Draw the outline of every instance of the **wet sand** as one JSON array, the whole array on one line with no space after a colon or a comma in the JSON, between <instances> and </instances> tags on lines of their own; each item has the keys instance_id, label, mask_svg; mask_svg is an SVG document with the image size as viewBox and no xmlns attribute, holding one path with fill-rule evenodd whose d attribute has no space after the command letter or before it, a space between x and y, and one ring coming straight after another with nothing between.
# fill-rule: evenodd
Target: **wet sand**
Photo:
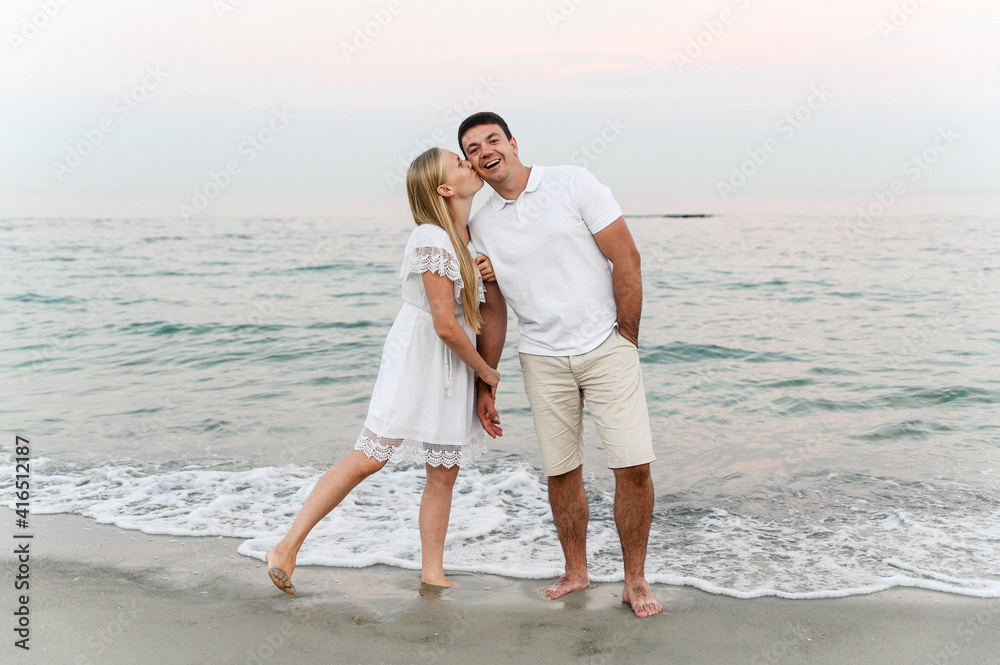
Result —
<instances>
[{"instance_id":1,"label":"wet sand","mask_svg":"<svg viewBox=\"0 0 1000 665\"><path fill-rule=\"evenodd\" d=\"M85 664L92 663L305 663L655 663L659 664L794 663L997 664L1000 651L1000 599L979 599L900 588L873 595L824 600L736 599L683 587L655 586L664 614L639 620L620 601L620 584L601 584L556 601L543 600L535 591L541 582L487 575L451 574L459 586L439 593L420 589L419 573L381 566L359 569L299 567L292 576L299 593L288 597L269 582L263 563L236 554L240 540L224 538L186 538L127 531L73 515L31 516L30 540L30 591L15 591L14 514L2 509L0 519L8 545L3 548L3 663ZM30 651L14 647L18 595L29 595Z\"/></svg>"}]
</instances>

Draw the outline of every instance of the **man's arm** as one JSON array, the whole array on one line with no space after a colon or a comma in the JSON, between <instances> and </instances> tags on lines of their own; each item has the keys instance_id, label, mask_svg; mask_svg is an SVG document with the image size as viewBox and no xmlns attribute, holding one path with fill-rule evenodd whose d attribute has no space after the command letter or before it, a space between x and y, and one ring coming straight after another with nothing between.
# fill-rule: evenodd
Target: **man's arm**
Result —
<instances>
[{"instance_id":1,"label":"man's arm","mask_svg":"<svg viewBox=\"0 0 1000 665\"><path fill-rule=\"evenodd\" d=\"M485 282L486 302L480 304L480 313L482 320L481 330L477 338L477 349L487 364L496 369L502 354L507 328L507 304L496 282ZM476 385L476 413L485 431L493 438L503 435L499 424L500 420L495 408L495 401L487 384L477 378Z\"/></svg>"},{"instance_id":2,"label":"man's arm","mask_svg":"<svg viewBox=\"0 0 1000 665\"><path fill-rule=\"evenodd\" d=\"M623 215L593 236L604 255L613 265L613 288L620 334L638 347L638 335L642 304L642 287L640 261L640 256ZM489 363L489 357L483 356Z\"/></svg>"}]
</instances>

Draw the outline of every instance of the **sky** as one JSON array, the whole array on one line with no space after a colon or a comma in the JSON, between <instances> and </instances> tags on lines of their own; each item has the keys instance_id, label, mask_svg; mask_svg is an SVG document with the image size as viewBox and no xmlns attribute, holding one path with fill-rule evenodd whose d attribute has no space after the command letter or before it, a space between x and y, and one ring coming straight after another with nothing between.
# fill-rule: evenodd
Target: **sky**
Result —
<instances>
[{"instance_id":1,"label":"sky","mask_svg":"<svg viewBox=\"0 0 1000 665\"><path fill-rule=\"evenodd\" d=\"M385 0L333 3L297 0L4 0L0 19L0 196L167 195L196 207L198 196L279 195L303 196L400 194L407 162L430 144L458 150L455 132L462 117L487 109L506 117L525 163L585 165L622 196L704 197L720 202L767 196L876 196L897 184L914 196L1000 196L1000 47L1000 4L993 0L729 0L706 1L510 0L502 4L439 0Z\"/></svg>"}]
</instances>

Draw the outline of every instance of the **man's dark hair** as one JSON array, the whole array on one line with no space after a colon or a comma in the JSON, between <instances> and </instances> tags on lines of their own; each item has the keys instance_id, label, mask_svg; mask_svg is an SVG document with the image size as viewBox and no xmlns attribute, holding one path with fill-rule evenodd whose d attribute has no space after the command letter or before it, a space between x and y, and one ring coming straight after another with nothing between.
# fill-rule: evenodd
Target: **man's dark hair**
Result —
<instances>
[{"instance_id":1,"label":"man's dark hair","mask_svg":"<svg viewBox=\"0 0 1000 665\"><path fill-rule=\"evenodd\" d=\"M466 118L461 124L458 130L458 142L464 156L467 157L462 140L465 133L470 129L477 126L495 124L501 127L508 140L512 139L512 135L505 121L498 114L491 112L478 112Z\"/></svg>"}]
</instances>

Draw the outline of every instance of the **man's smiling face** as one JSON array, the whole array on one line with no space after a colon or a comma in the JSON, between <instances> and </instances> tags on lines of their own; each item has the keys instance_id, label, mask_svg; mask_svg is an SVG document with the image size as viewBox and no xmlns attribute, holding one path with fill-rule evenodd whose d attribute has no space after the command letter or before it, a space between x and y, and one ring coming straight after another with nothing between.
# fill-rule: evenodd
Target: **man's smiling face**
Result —
<instances>
[{"instance_id":1,"label":"man's smiling face","mask_svg":"<svg viewBox=\"0 0 1000 665\"><path fill-rule=\"evenodd\" d=\"M510 174L513 166L517 161L517 144L515 139L508 140L502 128L495 124L488 124L471 127L462 137L463 149L476 172L487 182L492 185L504 182Z\"/></svg>"}]
</instances>

